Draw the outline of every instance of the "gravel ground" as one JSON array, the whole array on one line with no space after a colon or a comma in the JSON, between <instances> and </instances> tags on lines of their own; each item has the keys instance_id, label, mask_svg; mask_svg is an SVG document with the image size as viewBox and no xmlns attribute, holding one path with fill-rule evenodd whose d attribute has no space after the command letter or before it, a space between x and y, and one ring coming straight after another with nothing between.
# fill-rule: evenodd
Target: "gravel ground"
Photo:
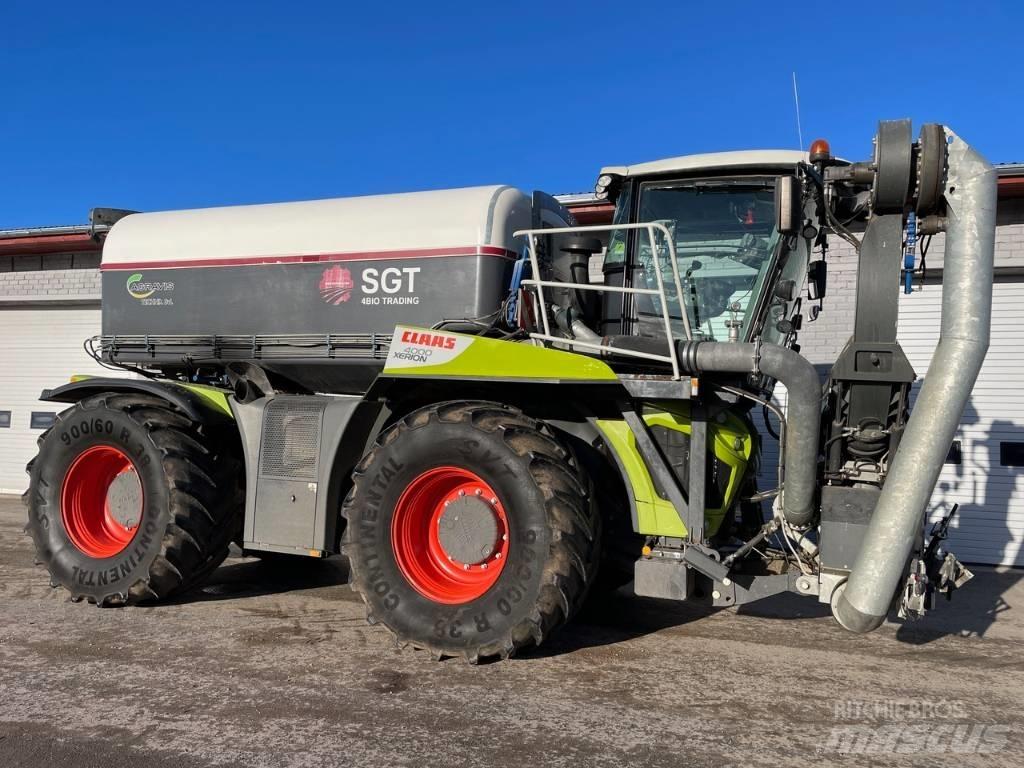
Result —
<instances>
[{"instance_id":1,"label":"gravel ground","mask_svg":"<svg viewBox=\"0 0 1024 768\"><path fill-rule=\"evenodd\" d=\"M19 500L3 496L0 506L0 766L401 766L658 766L891 765L1024 766L1024 659L1024 571L983 569L945 610L909 627L891 623L863 638L846 633L814 602L788 596L739 609L717 611L617 594L530 656L474 667L460 660L435 662L422 653L396 650L385 630L365 624L363 606L347 586L344 559L272 563L233 558L214 574L209 586L170 605L109 610L69 602L34 562Z\"/></svg>"}]
</instances>

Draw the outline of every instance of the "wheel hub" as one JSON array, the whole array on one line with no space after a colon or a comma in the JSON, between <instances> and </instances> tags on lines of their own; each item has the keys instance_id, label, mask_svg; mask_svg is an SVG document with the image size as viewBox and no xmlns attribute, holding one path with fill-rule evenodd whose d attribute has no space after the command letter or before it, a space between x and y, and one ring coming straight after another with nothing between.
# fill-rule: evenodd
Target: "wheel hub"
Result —
<instances>
[{"instance_id":1,"label":"wheel hub","mask_svg":"<svg viewBox=\"0 0 1024 768\"><path fill-rule=\"evenodd\" d=\"M438 522L438 536L442 549L454 560L460 563L474 565L489 559L495 550L500 538L498 521L495 516L493 506L479 496L460 496L447 502Z\"/></svg>"},{"instance_id":2,"label":"wheel hub","mask_svg":"<svg viewBox=\"0 0 1024 768\"><path fill-rule=\"evenodd\" d=\"M396 563L411 586L423 596L435 602L450 605L464 604L482 596L494 585L503 570L509 552L509 526L504 507L492 488L476 473L460 467L442 466L422 473L409 483L396 504L392 521L391 540Z\"/></svg>"},{"instance_id":3,"label":"wheel hub","mask_svg":"<svg viewBox=\"0 0 1024 768\"><path fill-rule=\"evenodd\" d=\"M134 464L126 454L117 448L107 445L96 445L85 450L72 462L65 475L61 493L61 515L64 528L72 544L81 552L90 557L100 559L112 557L125 550L133 539L141 521L143 506L143 489Z\"/></svg>"},{"instance_id":4,"label":"wheel hub","mask_svg":"<svg viewBox=\"0 0 1024 768\"><path fill-rule=\"evenodd\" d=\"M106 494L106 510L115 523L126 529L133 529L137 527L141 516L142 508L142 486L136 471L128 470L120 473L112 480Z\"/></svg>"}]
</instances>

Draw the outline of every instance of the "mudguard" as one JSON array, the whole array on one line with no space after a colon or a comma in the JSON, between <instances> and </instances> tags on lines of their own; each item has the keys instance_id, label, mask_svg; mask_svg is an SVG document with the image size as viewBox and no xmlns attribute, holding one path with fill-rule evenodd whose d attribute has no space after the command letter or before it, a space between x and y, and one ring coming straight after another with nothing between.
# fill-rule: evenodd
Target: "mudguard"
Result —
<instances>
[{"instance_id":1,"label":"mudguard","mask_svg":"<svg viewBox=\"0 0 1024 768\"><path fill-rule=\"evenodd\" d=\"M136 392L156 396L179 408L196 422L230 421L234 418L228 402L230 391L206 385L159 380L100 377L75 377L72 382L52 389L43 390L38 399L51 402L76 403L87 397L104 392Z\"/></svg>"}]
</instances>

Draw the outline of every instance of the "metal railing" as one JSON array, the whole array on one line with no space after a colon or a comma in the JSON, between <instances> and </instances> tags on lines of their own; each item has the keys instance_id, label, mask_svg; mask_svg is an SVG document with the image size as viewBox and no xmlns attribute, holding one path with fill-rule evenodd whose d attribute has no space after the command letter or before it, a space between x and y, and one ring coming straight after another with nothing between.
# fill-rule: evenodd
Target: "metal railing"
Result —
<instances>
[{"instance_id":1,"label":"metal railing","mask_svg":"<svg viewBox=\"0 0 1024 768\"><path fill-rule=\"evenodd\" d=\"M528 240L528 249L533 277L521 280L521 284L532 286L536 291L544 333L530 333L531 338L544 341L607 353L608 348L599 344L551 335L547 304L544 298L544 288L570 288L579 290L606 291L625 294L658 296L666 336L667 356L616 347L616 355L667 362L671 365L674 379L681 379L677 352L673 339L672 322L665 290L665 281L657 256L656 233L661 233L669 253L673 282L679 302L684 329L687 340L692 339L692 332L684 304L684 296L676 258L675 244L671 232L662 224L654 222L647 223L620 224L520 230L513 233L514 237L525 236ZM537 256L536 241L537 236L572 234L613 231L618 230L647 230L658 289L625 287L539 279L541 273Z\"/></svg>"}]
</instances>

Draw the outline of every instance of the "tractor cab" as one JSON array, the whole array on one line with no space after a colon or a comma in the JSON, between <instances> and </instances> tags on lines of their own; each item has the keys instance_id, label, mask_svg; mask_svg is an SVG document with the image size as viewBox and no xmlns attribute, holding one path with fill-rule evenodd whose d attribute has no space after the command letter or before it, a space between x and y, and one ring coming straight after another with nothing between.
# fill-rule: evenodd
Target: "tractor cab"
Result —
<instances>
[{"instance_id":1,"label":"tractor cab","mask_svg":"<svg viewBox=\"0 0 1024 768\"><path fill-rule=\"evenodd\" d=\"M597 181L596 196L615 202L614 226L654 222L665 227L655 231L654 242L646 229L612 229L603 268L606 285L657 289L658 275L679 274L679 290L670 279L666 292L667 311L675 338L690 338L709 341L750 341L759 336L766 342L786 345L798 324L799 294L805 277L808 253L806 240L782 236L777 225L775 191L777 177L794 173L807 154L793 150L731 152L688 156L635 165L603 168ZM608 292L602 297L600 333L655 337L664 335L660 297L650 294ZM675 266L669 262L674 251Z\"/></svg>"}]
</instances>

